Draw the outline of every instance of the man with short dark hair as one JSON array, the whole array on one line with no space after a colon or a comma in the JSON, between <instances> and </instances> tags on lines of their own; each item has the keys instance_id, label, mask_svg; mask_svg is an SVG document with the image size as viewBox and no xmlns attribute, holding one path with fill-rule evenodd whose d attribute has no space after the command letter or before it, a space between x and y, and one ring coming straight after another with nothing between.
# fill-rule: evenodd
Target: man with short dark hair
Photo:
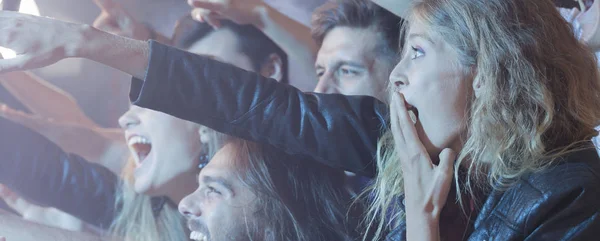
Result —
<instances>
[{"instance_id":1,"label":"man with short dark hair","mask_svg":"<svg viewBox=\"0 0 600 241\"><path fill-rule=\"evenodd\" d=\"M313 15L312 26L312 36L320 47L315 65L319 81L315 91L321 93L339 93L349 95L369 95L382 100L386 99L386 88L389 76L397 61L396 56L401 51L400 26L402 19L368 0L339 0L329 2L317 9Z\"/></svg>"},{"instance_id":2,"label":"man with short dark hair","mask_svg":"<svg viewBox=\"0 0 600 241\"><path fill-rule=\"evenodd\" d=\"M251 24L260 29L287 52L290 56L296 60L298 66L305 72L316 71L318 82L315 92L322 93L335 93L349 95L366 95L375 97L381 100L385 100L388 77L397 61L396 56L401 51L400 26L403 20L387 10L373 3L369 0L333 0L318 8L313 15L312 32L307 28L278 12L259 0L190 0L190 4L196 8L192 14L196 20L204 21L217 26L220 19L227 18L242 24ZM306 82L306 75L302 77Z\"/></svg>"},{"instance_id":3,"label":"man with short dark hair","mask_svg":"<svg viewBox=\"0 0 600 241\"><path fill-rule=\"evenodd\" d=\"M319 49L315 65L318 82L314 92L321 93L352 95L365 95L372 96L385 102L387 98L386 88L390 74L397 62L397 55L401 52L402 46L400 36L400 27L403 20L392 13L368 0L333 0L320 7L314 12L312 22L312 37L317 42ZM359 194L369 181L364 178L349 173L348 183L353 191Z\"/></svg>"},{"instance_id":4,"label":"man with short dark hair","mask_svg":"<svg viewBox=\"0 0 600 241\"><path fill-rule=\"evenodd\" d=\"M403 20L392 13L368 0L332 0L321 6L313 13L312 28L311 33L306 29L265 4L259 0L190 0L190 4L197 8L191 13L197 21L203 21L218 27L220 19L225 18L244 24L251 24L260 29L283 48L297 63L305 72L312 71L316 72L318 82L314 92L330 94L359 95L372 96L385 102L387 98L386 89L390 73L397 62L397 56L401 51L402 47L400 35L400 28ZM348 183L354 192L360 193L368 181L349 173ZM314 49L318 49L313 69L314 58L306 57ZM310 34L314 42L305 38ZM300 78L307 78L303 74Z\"/></svg>"}]
</instances>

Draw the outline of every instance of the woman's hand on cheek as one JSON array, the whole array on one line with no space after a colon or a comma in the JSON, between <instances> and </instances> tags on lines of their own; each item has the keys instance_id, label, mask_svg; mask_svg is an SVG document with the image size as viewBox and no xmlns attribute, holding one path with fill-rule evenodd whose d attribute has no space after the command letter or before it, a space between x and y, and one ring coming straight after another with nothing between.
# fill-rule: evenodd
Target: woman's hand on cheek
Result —
<instances>
[{"instance_id":1,"label":"woman's hand on cheek","mask_svg":"<svg viewBox=\"0 0 600 241\"><path fill-rule=\"evenodd\" d=\"M441 211L445 204L449 193L453 176L453 165L456 155L454 151L450 149L444 149L439 156L440 160L439 165L434 165L428 153L419 138L413 122L408 112L404 98L400 93L393 96L391 107L391 126L395 143L395 148L400 159L404 182L405 203L407 230L407 240L439 240L439 219Z\"/></svg>"}]
</instances>

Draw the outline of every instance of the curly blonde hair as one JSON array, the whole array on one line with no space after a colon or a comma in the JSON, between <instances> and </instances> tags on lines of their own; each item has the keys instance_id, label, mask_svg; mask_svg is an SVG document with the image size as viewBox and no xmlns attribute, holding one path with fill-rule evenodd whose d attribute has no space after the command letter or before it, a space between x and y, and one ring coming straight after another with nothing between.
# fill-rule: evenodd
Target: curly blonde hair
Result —
<instances>
[{"instance_id":1,"label":"curly blonde hair","mask_svg":"<svg viewBox=\"0 0 600 241\"><path fill-rule=\"evenodd\" d=\"M417 21L426 25L457 51L461 66L471 70L472 81L477 80L481 85L481 93L471 99L467 114L467 132L462 138L464 144L456 163L456 182L459 201L461 192L473 196L475 188L491 188L502 190L510 187L518 178L530 173L539 171L555 163L558 157L579 148L598 133L593 129L600 121L600 85L596 58L590 50L576 39L570 26L560 15L550 0L525 1L521 0L419 0L414 3L409 22ZM403 212L396 203L403 195L403 173L396 170L401 163L395 151L392 133L388 129L378 144L378 175L374 184L368 191L373 191L373 200L366 221L376 232L376 238L381 237L384 229L397 227L403 219ZM459 182L458 166L467 171L467 177Z\"/></svg>"}]
</instances>

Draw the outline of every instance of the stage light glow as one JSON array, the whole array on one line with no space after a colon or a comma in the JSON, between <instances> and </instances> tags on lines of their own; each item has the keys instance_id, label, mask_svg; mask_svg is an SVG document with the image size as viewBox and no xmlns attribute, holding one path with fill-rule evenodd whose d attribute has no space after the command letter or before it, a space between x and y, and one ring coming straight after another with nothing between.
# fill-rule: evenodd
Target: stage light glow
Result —
<instances>
[{"instance_id":1,"label":"stage light glow","mask_svg":"<svg viewBox=\"0 0 600 241\"><path fill-rule=\"evenodd\" d=\"M19 8L19 12L38 16L40 15L39 9L37 3L33 0L21 0L21 2ZM6 48L0 47L0 52L5 59L13 58L17 56L16 55L14 51ZM0 3L2 3L2 0L0 0Z\"/></svg>"}]
</instances>

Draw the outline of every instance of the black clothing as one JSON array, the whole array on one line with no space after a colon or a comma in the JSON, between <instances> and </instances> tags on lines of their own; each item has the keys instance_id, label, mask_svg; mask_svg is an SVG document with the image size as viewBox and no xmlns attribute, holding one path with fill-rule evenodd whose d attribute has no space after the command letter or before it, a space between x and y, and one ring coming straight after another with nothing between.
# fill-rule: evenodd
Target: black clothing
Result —
<instances>
[{"instance_id":1,"label":"black clothing","mask_svg":"<svg viewBox=\"0 0 600 241\"><path fill-rule=\"evenodd\" d=\"M207 57L192 54L151 41L150 63L144 81L133 79L131 96L134 104L198 123L221 132L253 141L270 144L282 149L289 154L319 161L329 166L372 177L376 174L375 158L377 142L389 113L386 105L371 97L366 97L304 93L294 88ZM594 240L600 230L600 159L591 144L587 149L567 155L560 164L545 171L526 175L507 191L490 193L474 224L473 231L467 240ZM402 226L388 234L388 240L403 240L405 233Z\"/></svg>"}]
</instances>

